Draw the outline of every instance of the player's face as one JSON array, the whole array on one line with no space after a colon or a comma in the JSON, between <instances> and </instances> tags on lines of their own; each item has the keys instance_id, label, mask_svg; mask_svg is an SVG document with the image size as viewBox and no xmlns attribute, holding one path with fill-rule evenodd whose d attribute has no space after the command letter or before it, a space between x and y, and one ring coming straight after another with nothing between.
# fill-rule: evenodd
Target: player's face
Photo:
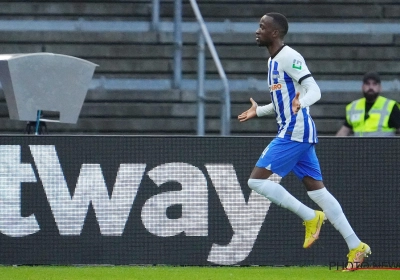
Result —
<instances>
[{"instance_id":1,"label":"player's face","mask_svg":"<svg viewBox=\"0 0 400 280\"><path fill-rule=\"evenodd\" d=\"M259 27L256 31L256 41L259 47L260 46L270 46L275 39L279 32L274 26L273 22L273 18L272 18L265 15L260 19L259 26Z\"/></svg>"},{"instance_id":2,"label":"player's face","mask_svg":"<svg viewBox=\"0 0 400 280\"><path fill-rule=\"evenodd\" d=\"M362 86L362 89L364 96L367 100L367 101L372 102L376 100L381 91L381 85L382 84L378 83L372 79L368 79Z\"/></svg>"}]
</instances>

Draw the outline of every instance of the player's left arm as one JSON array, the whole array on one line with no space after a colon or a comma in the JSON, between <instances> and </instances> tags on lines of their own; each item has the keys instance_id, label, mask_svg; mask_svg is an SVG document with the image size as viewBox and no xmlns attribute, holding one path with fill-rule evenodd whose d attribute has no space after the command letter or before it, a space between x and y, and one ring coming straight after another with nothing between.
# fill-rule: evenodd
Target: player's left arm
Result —
<instances>
[{"instance_id":1,"label":"player's left arm","mask_svg":"<svg viewBox=\"0 0 400 280\"><path fill-rule=\"evenodd\" d=\"M321 91L318 85L312 76L311 76L301 81L301 86L304 88L305 94L302 98L301 96L300 100L301 108L303 108L308 107L312 105L316 102L321 98Z\"/></svg>"},{"instance_id":2,"label":"player's left arm","mask_svg":"<svg viewBox=\"0 0 400 280\"><path fill-rule=\"evenodd\" d=\"M319 87L308 68L304 59L299 53L293 53L293 56L286 61L286 70L289 75L301 85L303 94L297 93L295 97L292 101L292 109L295 114L301 109L310 106L316 102L321 98L321 92Z\"/></svg>"},{"instance_id":3,"label":"player's left arm","mask_svg":"<svg viewBox=\"0 0 400 280\"><path fill-rule=\"evenodd\" d=\"M319 87L312 76L309 77L303 80L301 85L304 89L305 94L300 98L300 94L301 93L297 92L295 97L292 102L292 111L296 114L300 109L311 106L313 104L318 101L321 97L321 92Z\"/></svg>"}]
</instances>

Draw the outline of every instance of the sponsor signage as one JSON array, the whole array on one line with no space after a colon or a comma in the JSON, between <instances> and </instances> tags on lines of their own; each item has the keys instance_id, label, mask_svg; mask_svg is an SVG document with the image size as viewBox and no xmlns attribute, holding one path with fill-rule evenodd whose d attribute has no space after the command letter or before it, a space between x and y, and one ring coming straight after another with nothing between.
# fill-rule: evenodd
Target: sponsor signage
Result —
<instances>
[{"instance_id":1,"label":"sponsor signage","mask_svg":"<svg viewBox=\"0 0 400 280\"><path fill-rule=\"evenodd\" d=\"M191 265L236 265L323 264L332 258L347 254L344 242L331 225L324 226L321 233L320 248L305 250L301 248L305 231L298 216L278 207L248 188L247 179L257 159L271 138L169 137L106 137L8 136L0 140L0 263L7 264L158 264ZM363 195L363 204L372 199L369 188L359 189L354 180L368 171L360 170L349 164L349 170L354 170L354 178L350 178L331 171L326 172L324 176L327 182L340 182L339 189L330 189L335 195L347 189L347 193ZM325 139L318 146L322 151L320 159L324 174L324 166L336 166L337 162L332 157L337 151L331 139ZM365 209L352 208L352 203L358 202L355 196L338 197L345 211L347 205L357 229L371 228L355 219L365 215ZM307 199L306 193L300 182L292 175L282 180L282 184L293 194L301 200ZM382 225L386 221L379 220L380 210L369 216ZM389 189L396 181L387 176L383 180ZM352 150L353 141L349 141L345 149ZM300 258L285 255L295 251ZM371 247L375 250L373 241L365 240ZM282 178L274 175L273 180L279 182ZM379 192L382 197L377 199L385 200L385 193ZM315 208L309 200L303 202Z\"/></svg>"}]
</instances>

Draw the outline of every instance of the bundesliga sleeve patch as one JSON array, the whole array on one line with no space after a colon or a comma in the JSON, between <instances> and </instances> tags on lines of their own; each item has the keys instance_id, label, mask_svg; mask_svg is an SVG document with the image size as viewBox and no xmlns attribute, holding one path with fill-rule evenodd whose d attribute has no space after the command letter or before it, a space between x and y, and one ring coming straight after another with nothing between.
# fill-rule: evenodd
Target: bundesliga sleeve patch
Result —
<instances>
[{"instance_id":1,"label":"bundesliga sleeve patch","mask_svg":"<svg viewBox=\"0 0 400 280\"><path fill-rule=\"evenodd\" d=\"M294 59L293 61L292 68L299 70L303 69L302 68L302 62L298 60Z\"/></svg>"}]
</instances>

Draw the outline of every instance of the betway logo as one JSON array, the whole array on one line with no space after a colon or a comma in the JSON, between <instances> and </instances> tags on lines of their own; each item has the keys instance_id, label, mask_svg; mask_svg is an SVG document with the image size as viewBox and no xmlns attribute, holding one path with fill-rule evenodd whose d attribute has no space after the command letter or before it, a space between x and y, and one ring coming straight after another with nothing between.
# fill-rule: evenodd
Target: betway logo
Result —
<instances>
[{"instance_id":1,"label":"betway logo","mask_svg":"<svg viewBox=\"0 0 400 280\"><path fill-rule=\"evenodd\" d=\"M146 201L141 210L141 221L148 232L160 237L169 237L183 233L187 236L208 236L208 195L206 174L193 165L181 162L165 163L146 172L146 163L124 163L119 165L112 193L109 195L100 164L82 164L73 194L69 191L55 147L51 145L29 145L38 173L37 179L31 163L21 163L21 147L17 145L2 145L0 149L0 233L12 237L23 237L40 231L40 227L34 214L27 217L21 217L21 183L41 181L55 220L60 235L80 235L91 203L102 235L111 236L121 236L123 232L143 176L147 176L159 187L168 182L177 182L182 186L180 191L167 191L154 195ZM204 164L233 230L233 235L228 245L213 244L207 260L215 264L228 265L235 264L245 259L250 253L269 208L271 202L253 191L246 203L234 167L230 164ZM174 219L167 218L167 208L173 205L181 205L181 217Z\"/></svg>"}]
</instances>

